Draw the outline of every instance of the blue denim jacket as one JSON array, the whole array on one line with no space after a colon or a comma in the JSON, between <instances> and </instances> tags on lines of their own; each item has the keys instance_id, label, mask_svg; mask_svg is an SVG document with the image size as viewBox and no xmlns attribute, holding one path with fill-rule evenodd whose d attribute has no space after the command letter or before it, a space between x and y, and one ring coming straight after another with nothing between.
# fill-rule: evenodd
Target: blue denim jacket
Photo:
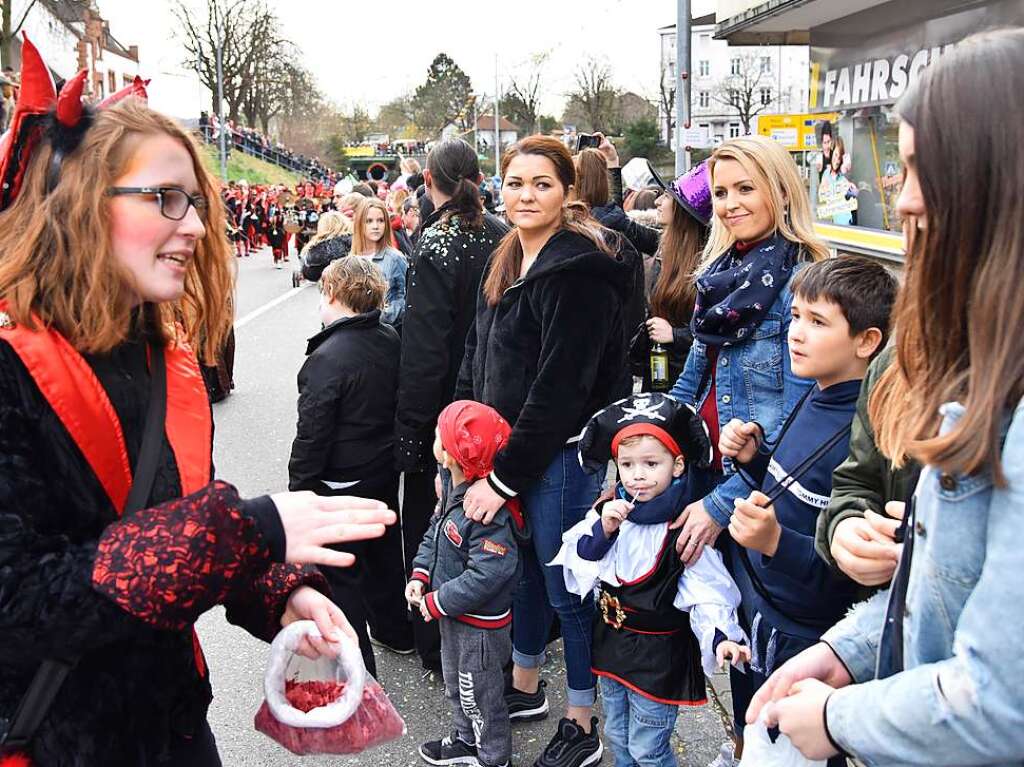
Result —
<instances>
[{"instance_id":1,"label":"blue denim jacket","mask_svg":"<svg viewBox=\"0 0 1024 767\"><path fill-rule=\"evenodd\" d=\"M368 256L380 270L387 285L387 291L385 297L385 306L381 317L382 321L392 326L400 324L404 314L406 302L406 275L408 268L408 263L404 255L399 251L390 247L386 247L373 256Z\"/></svg>"},{"instance_id":2,"label":"blue denim jacket","mask_svg":"<svg viewBox=\"0 0 1024 767\"><path fill-rule=\"evenodd\" d=\"M791 321L792 293L787 282L753 335L742 343L720 347L716 375L716 389L719 426L723 427L733 418L758 422L764 429L769 440L776 438L782 425L812 382L793 375L788 350L788 329ZM751 490L737 473L731 460L723 457L724 480L704 500L704 508L719 525L726 526L733 511L735 497L747 498ZM707 364L707 345L694 339L682 373L669 393L675 400L694 405L699 410L707 395L707 384L697 402L698 390ZM792 270L795 275L805 264L799 264Z\"/></svg>"},{"instance_id":3,"label":"blue denim jacket","mask_svg":"<svg viewBox=\"0 0 1024 767\"><path fill-rule=\"evenodd\" d=\"M835 741L870 767L877 765L982 765L1000 767L1024 764L1024 654L1020 651L1024 629L1024 546L1020 545L1024 522L1024 405L1016 408L1003 448L1002 467L1009 486L994 488L991 473L968 476L948 475L933 467L924 468L916 492L915 546L909 576L904 625L904 672L882 680L875 680L878 649L889 593L882 591L858 607L823 636L859 683L834 692L827 706L828 727ZM948 431L965 413L960 403L944 405L942 431Z\"/></svg>"}]
</instances>

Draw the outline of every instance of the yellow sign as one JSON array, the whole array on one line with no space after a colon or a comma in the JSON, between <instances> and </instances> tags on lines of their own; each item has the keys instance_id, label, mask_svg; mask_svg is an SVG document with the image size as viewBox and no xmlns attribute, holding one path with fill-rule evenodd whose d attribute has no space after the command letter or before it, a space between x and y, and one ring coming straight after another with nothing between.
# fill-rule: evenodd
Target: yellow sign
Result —
<instances>
[{"instance_id":1,"label":"yellow sign","mask_svg":"<svg viewBox=\"0 0 1024 767\"><path fill-rule=\"evenodd\" d=\"M346 147L342 148L343 154L348 157L372 157L375 153L375 149L370 146L355 146L353 147Z\"/></svg>"},{"instance_id":2,"label":"yellow sign","mask_svg":"<svg viewBox=\"0 0 1024 767\"><path fill-rule=\"evenodd\" d=\"M835 121L840 116L835 113L816 114L758 115L757 132L782 144L790 152L819 150L814 126L823 121Z\"/></svg>"}]
</instances>

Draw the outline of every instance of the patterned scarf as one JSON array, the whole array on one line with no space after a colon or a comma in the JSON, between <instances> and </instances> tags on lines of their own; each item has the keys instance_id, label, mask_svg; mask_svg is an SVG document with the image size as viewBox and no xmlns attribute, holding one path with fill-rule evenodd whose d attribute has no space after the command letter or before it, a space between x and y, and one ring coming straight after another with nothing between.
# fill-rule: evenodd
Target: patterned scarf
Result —
<instances>
[{"instance_id":1,"label":"patterned scarf","mask_svg":"<svg viewBox=\"0 0 1024 767\"><path fill-rule=\"evenodd\" d=\"M696 281L697 295L691 326L693 336L712 348L744 342L758 326L790 277L799 255L799 246L776 233L773 237L763 240L745 253L735 245L715 261Z\"/></svg>"}]
</instances>

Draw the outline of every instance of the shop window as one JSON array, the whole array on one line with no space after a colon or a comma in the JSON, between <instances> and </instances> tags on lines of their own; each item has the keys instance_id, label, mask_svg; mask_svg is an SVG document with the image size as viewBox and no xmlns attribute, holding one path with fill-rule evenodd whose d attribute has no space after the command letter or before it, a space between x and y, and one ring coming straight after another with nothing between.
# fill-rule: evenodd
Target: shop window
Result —
<instances>
[{"instance_id":1,"label":"shop window","mask_svg":"<svg viewBox=\"0 0 1024 767\"><path fill-rule=\"evenodd\" d=\"M702 108L708 108L710 105L710 93L707 91L700 91L698 95L698 105Z\"/></svg>"},{"instance_id":2,"label":"shop window","mask_svg":"<svg viewBox=\"0 0 1024 767\"><path fill-rule=\"evenodd\" d=\"M898 232L903 228L895 208L902 181L902 168L898 154L898 120L890 107L880 107L857 115L843 115L831 129L842 142L843 157L840 161L834 157L830 167L826 168L822 152L811 159L811 194L817 219L822 222Z\"/></svg>"},{"instance_id":3,"label":"shop window","mask_svg":"<svg viewBox=\"0 0 1024 767\"><path fill-rule=\"evenodd\" d=\"M705 59L699 61L698 71L700 76L706 77L710 75L710 61Z\"/></svg>"}]
</instances>

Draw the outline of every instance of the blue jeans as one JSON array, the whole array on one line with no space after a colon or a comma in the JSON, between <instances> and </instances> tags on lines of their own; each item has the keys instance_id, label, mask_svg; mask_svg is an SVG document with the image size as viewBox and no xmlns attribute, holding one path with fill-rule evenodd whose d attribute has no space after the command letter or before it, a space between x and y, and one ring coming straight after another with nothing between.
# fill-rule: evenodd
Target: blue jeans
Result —
<instances>
[{"instance_id":1,"label":"blue jeans","mask_svg":"<svg viewBox=\"0 0 1024 767\"><path fill-rule=\"evenodd\" d=\"M569 706L592 706L595 700L595 678L591 671L591 644L594 607L592 596L582 600L566 590L561 567L546 567L561 547L562 534L583 519L600 492L600 475L585 474L578 463L576 445L563 448L540 479L520 497L531 532L531 541L519 549L523 567L522 576L515 593L513 605L513 661L522 668L538 668L544 661L546 644L555 612L560 620L567 673L567 695Z\"/></svg>"},{"instance_id":2,"label":"blue jeans","mask_svg":"<svg viewBox=\"0 0 1024 767\"><path fill-rule=\"evenodd\" d=\"M614 767L678 767L670 742L678 713L678 707L651 700L610 679L602 677L599 681L605 718L604 734L606 742L610 745L614 759Z\"/></svg>"}]
</instances>

